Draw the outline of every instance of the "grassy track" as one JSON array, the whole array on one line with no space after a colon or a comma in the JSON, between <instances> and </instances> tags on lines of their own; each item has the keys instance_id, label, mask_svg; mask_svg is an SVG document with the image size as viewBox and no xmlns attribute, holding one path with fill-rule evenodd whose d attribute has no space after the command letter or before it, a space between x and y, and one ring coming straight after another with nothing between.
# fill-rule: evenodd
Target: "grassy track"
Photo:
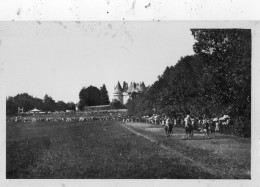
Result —
<instances>
[{"instance_id":1,"label":"grassy track","mask_svg":"<svg viewBox=\"0 0 260 187\"><path fill-rule=\"evenodd\" d=\"M184 129L178 128L174 129L173 137L168 138L168 139L163 136L164 130L161 126L147 124L137 123L126 123L125 126L134 130L143 135L153 139L157 144L162 145L168 149L173 150L179 154L179 155L188 160L193 160L194 164L213 172L219 177L216 178L231 178L250 179L251 149L251 139L242 138L229 136L216 133L210 135L210 139L205 139L201 133L196 131L192 140L186 140L184 136Z\"/></svg>"},{"instance_id":2,"label":"grassy track","mask_svg":"<svg viewBox=\"0 0 260 187\"><path fill-rule=\"evenodd\" d=\"M18 125L12 124L7 124L7 161L6 172L7 178L230 178L251 178L245 171L250 171L250 140L239 140L236 138L222 138L207 140L181 140L182 129L175 130L175 136L168 139L165 138L161 127L142 124L123 124L113 121L107 121L105 122L42 122L35 125L29 124ZM154 140L154 142L135 133L137 132ZM214 171L222 171L227 173L227 175L220 174ZM135 131L133 132L123 126L125 125ZM227 146L233 146L232 150ZM204 145L200 142L205 141ZM221 149L217 149L220 145Z\"/></svg>"}]
</instances>

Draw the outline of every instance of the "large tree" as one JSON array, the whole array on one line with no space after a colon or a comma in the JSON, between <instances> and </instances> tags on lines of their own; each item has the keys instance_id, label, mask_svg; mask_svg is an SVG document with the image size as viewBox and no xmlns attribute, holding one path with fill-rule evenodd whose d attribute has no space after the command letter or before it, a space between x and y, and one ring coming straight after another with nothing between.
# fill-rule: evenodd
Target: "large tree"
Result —
<instances>
[{"instance_id":1,"label":"large tree","mask_svg":"<svg viewBox=\"0 0 260 187\"><path fill-rule=\"evenodd\" d=\"M66 103L63 101L58 101L56 104L56 110L60 111L64 111L68 108Z\"/></svg>"},{"instance_id":2,"label":"large tree","mask_svg":"<svg viewBox=\"0 0 260 187\"><path fill-rule=\"evenodd\" d=\"M231 114L235 116L241 115L250 117L251 113L250 111L251 103L251 30L247 29L191 29L193 35L196 41L193 47L196 53L204 56L204 58L207 63L204 69L205 71L203 78L206 85L216 94L211 96L220 104L229 106Z\"/></svg>"},{"instance_id":3,"label":"large tree","mask_svg":"<svg viewBox=\"0 0 260 187\"><path fill-rule=\"evenodd\" d=\"M100 90L98 88L93 86L89 86L88 88L82 88L79 94L79 100L80 98L79 105L79 109L83 110L84 106L95 106L100 105Z\"/></svg>"},{"instance_id":4,"label":"large tree","mask_svg":"<svg viewBox=\"0 0 260 187\"><path fill-rule=\"evenodd\" d=\"M251 128L251 29L190 29L196 41L193 47L196 53L202 55L207 63L204 68L205 72L203 77L206 87L210 88L215 94L211 94L211 99L216 102L212 104L225 106L225 113L229 113L234 120L236 134L242 134L246 136L250 136Z\"/></svg>"},{"instance_id":5,"label":"large tree","mask_svg":"<svg viewBox=\"0 0 260 187\"><path fill-rule=\"evenodd\" d=\"M68 102L67 105L67 109L70 110L74 110L75 112L76 108L76 107L74 103L72 102Z\"/></svg>"},{"instance_id":6,"label":"large tree","mask_svg":"<svg viewBox=\"0 0 260 187\"><path fill-rule=\"evenodd\" d=\"M23 94L17 94L13 99L17 106L18 107L23 107L25 112L26 111L33 109L35 107L36 103L35 101L36 101L32 96L26 93L21 93Z\"/></svg>"},{"instance_id":7,"label":"large tree","mask_svg":"<svg viewBox=\"0 0 260 187\"><path fill-rule=\"evenodd\" d=\"M56 103L55 102L52 98L53 97L51 97L46 94L44 97L43 101L44 103L44 110L49 111L55 111L56 107Z\"/></svg>"},{"instance_id":8,"label":"large tree","mask_svg":"<svg viewBox=\"0 0 260 187\"><path fill-rule=\"evenodd\" d=\"M8 98L7 102L8 106L13 102L15 103L16 107L20 107L24 109L25 113L26 112L30 110L31 110L36 107L37 108L43 110L44 108L44 104L42 100L42 99L34 97L26 93L21 93L23 94L18 94L14 97L13 97L11 102L11 98L12 97ZM16 112L17 114L17 110L16 108Z\"/></svg>"},{"instance_id":9,"label":"large tree","mask_svg":"<svg viewBox=\"0 0 260 187\"><path fill-rule=\"evenodd\" d=\"M103 105L108 105L110 103L109 100L108 92L104 83L103 85L100 89L100 104Z\"/></svg>"}]
</instances>

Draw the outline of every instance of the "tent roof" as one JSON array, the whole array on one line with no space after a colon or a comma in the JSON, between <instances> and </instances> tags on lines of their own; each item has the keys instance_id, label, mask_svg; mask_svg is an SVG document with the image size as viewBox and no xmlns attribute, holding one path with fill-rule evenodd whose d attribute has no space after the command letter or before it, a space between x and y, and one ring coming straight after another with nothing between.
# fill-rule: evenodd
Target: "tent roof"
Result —
<instances>
[{"instance_id":1,"label":"tent roof","mask_svg":"<svg viewBox=\"0 0 260 187\"><path fill-rule=\"evenodd\" d=\"M41 111L35 108L32 110L30 111L33 112L39 112Z\"/></svg>"}]
</instances>

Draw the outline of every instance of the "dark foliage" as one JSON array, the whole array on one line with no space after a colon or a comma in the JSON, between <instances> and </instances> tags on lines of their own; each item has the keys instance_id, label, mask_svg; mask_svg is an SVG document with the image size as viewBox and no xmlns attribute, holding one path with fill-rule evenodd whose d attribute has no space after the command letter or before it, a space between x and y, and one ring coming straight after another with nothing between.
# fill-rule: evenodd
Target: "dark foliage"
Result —
<instances>
[{"instance_id":1,"label":"dark foliage","mask_svg":"<svg viewBox=\"0 0 260 187\"><path fill-rule=\"evenodd\" d=\"M232 133L242 136L250 136L251 126L250 122L251 120L251 30L241 29L190 29L196 41L193 47L196 54L191 56L182 57L175 66L167 67L164 72L152 86L142 95L138 95L128 102L129 115L149 115L151 112L167 114L173 116L189 112L193 115L200 117L205 114L209 117L219 117L227 113L233 120Z\"/></svg>"},{"instance_id":2,"label":"dark foliage","mask_svg":"<svg viewBox=\"0 0 260 187\"><path fill-rule=\"evenodd\" d=\"M67 104L67 108L65 109L70 110L76 110L76 107L74 103L72 102L68 102Z\"/></svg>"},{"instance_id":3,"label":"dark foliage","mask_svg":"<svg viewBox=\"0 0 260 187\"><path fill-rule=\"evenodd\" d=\"M53 97L51 97L46 94L44 97L43 101L44 105L44 110L49 111L55 111L56 107L56 103L55 102L52 98Z\"/></svg>"},{"instance_id":4,"label":"dark foliage","mask_svg":"<svg viewBox=\"0 0 260 187\"><path fill-rule=\"evenodd\" d=\"M11 115L17 113L18 111L17 104L15 102L13 97L8 97L6 101L6 113L7 115Z\"/></svg>"},{"instance_id":5,"label":"dark foliage","mask_svg":"<svg viewBox=\"0 0 260 187\"><path fill-rule=\"evenodd\" d=\"M43 109L43 100L39 99L40 98L35 98L30 95L26 93L24 93L16 95L13 99L14 101L18 107L23 107L25 111L31 110L36 107L36 108L40 108Z\"/></svg>"},{"instance_id":6,"label":"dark foliage","mask_svg":"<svg viewBox=\"0 0 260 187\"><path fill-rule=\"evenodd\" d=\"M8 97L6 101L6 114L9 115L16 115L18 112L18 107L23 108L24 112L27 112L35 108L39 109L43 111L60 111L71 110L75 110L75 104L71 102L67 103L66 103L62 101L58 101L57 103L49 96L47 94L45 95L43 100L39 98L34 97L26 93L21 93L23 94L18 94L14 97Z\"/></svg>"},{"instance_id":7,"label":"dark foliage","mask_svg":"<svg viewBox=\"0 0 260 187\"><path fill-rule=\"evenodd\" d=\"M131 99L129 99L127 104L126 105L127 109L128 107L128 114L132 116L139 117L146 115L151 115L153 113L152 109L152 105L148 98L147 99L148 93L146 91L140 94L135 94L131 96Z\"/></svg>"},{"instance_id":8,"label":"dark foliage","mask_svg":"<svg viewBox=\"0 0 260 187\"><path fill-rule=\"evenodd\" d=\"M103 105L108 105L110 103L109 100L108 92L104 83L103 85L100 89L100 104Z\"/></svg>"},{"instance_id":9,"label":"dark foliage","mask_svg":"<svg viewBox=\"0 0 260 187\"><path fill-rule=\"evenodd\" d=\"M82 110L84 109L84 106L93 106L104 105L108 105L109 103L109 101L108 92L104 83L103 85L99 90L98 88L93 86L85 87L82 88L79 94L79 100L80 98L79 105L79 109Z\"/></svg>"},{"instance_id":10,"label":"dark foliage","mask_svg":"<svg viewBox=\"0 0 260 187\"><path fill-rule=\"evenodd\" d=\"M56 107L58 111L66 111L64 110L68 109L68 105L64 102L63 101L59 101L56 103Z\"/></svg>"},{"instance_id":11,"label":"dark foliage","mask_svg":"<svg viewBox=\"0 0 260 187\"><path fill-rule=\"evenodd\" d=\"M80 101L79 104L79 108L81 111L84 107L85 106L95 106L100 105L101 101L100 100L101 96L100 98L100 90L98 88L93 86L89 86L88 88L82 88L79 94Z\"/></svg>"},{"instance_id":12,"label":"dark foliage","mask_svg":"<svg viewBox=\"0 0 260 187\"><path fill-rule=\"evenodd\" d=\"M119 101L115 99L114 98L110 104L110 106L114 109L125 109L126 107Z\"/></svg>"}]
</instances>

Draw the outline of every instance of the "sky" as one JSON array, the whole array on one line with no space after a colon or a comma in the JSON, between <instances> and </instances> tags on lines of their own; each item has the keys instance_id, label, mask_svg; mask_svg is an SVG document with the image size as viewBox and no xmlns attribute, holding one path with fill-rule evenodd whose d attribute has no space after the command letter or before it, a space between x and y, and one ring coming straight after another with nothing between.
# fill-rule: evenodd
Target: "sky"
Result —
<instances>
[{"instance_id":1,"label":"sky","mask_svg":"<svg viewBox=\"0 0 260 187\"><path fill-rule=\"evenodd\" d=\"M4 68L6 91L6 96L14 96L20 93L26 93L42 99L46 93L56 101L61 101L78 103L80 90L91 85L100 88L104 83L109 93L110 100L112 100L114 87L118 81L130 83L131 81L138 82L144 81L147 86L153 84L163 72L167 66L175 65L182 56L190 55L194 54L192 47L195 41L190 31L190 25L186 22L137 22L0 22L1 46L0 59L4 64Z\"/></svg>"}]
</instances>

